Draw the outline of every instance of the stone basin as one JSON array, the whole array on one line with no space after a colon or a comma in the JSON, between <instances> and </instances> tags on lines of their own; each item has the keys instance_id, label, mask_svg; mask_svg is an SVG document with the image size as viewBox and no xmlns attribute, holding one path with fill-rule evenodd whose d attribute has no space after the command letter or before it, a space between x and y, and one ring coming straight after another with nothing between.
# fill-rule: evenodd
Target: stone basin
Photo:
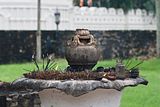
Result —
<instances>
[{"instance_id":1,"label":"stone basin","mask_svg":"<svg viewBox=\"0 0 160 107\"><path fill-rule=\"evenodd\" d=\"M44 80L32 79L24 78L20 78L11 83L6 87L7 91L3 88L1 87L5 87L1 83L0 90L0 96L7 96L11 94L20 95L28 94L36 92L39 97L39 105L35 107L119 107L122 93L122 89L129 86L136 86L140 84L147 85L148 82L145 79L141 78L132 79L130 78L123 80L117 80L111 81L107 79L103 78L101 81L93 80ZM35 101L33 98L31 100ZM24 102L25 105L27 103L25 102ZM22 101L20 102L23 103ZM25 106L28 107L30 106Z\"/></svg>"}]
</instances>

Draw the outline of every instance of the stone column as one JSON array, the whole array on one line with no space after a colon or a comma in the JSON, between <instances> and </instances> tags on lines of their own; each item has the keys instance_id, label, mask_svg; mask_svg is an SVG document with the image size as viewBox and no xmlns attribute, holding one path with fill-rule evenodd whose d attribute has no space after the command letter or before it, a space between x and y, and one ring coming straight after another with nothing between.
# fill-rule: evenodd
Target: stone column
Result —
<instances>
[{"instance_id":1,"label":"stone column","mask_svg":"<svg viewBox=\"0 0 160 107\"><path fill-rule=\"evenodd\" d=\"M0 96L0 107L6 107L7 106L6 103L6 97L4 96Z\"/></svg>"},{"instance_id":2,"label":"stone column","mask_svg":"<svg viewBox=\"0 0 160 107\"><path fill-rule=\"evenodd\" d=\"M41 103L40 98L38 94L34 94L33 99L34 97L34 107L41 107Z\"/></svg>"},{"instance_id":3,"label":"stone column","mask_svg":"<svg viewBox=\"0 0 160 107\"><path fill-rule=\"evenodd\" d=\"M47 89L49 90L44 90L39 93L41 101L41 107L118 107L120 106L121 92L113 89L98 89L94 91L88 93L77 97L71 96L73 95L68 95L65 93L61 91L53 89Z\"/></svg>"}]
</instances>

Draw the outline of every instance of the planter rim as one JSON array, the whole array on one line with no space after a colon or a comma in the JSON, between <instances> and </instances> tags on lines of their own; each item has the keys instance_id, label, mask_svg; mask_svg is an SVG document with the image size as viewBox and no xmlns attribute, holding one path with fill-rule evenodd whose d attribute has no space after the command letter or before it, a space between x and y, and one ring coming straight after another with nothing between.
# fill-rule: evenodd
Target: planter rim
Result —
<instances>
[{"instance_id":1,"label":"planter rim","mask_svg":"<svg viewBox=\"0 0 160 107\"><path fill-rule=\"evenodd\" d=\"M124 88L130 86L136 86L140 84L147 85L148 83L148 81L144 79L139 77L140 78L133 79L131 78L123 80L117 80L111 81L107 79L103 78L101 81L93 80L41 80L35 79L21 78L14 81L8 85L7 89L2 88L3 84L0 87L0 96L4 95L3 94L3 92L10 94L11 93L24 93L41 91L45 89L57 89L62 91L66 93L67 94L77 97L87 93L91 91L93 91L97 89L114 89L120 91Z\"/></svg>"}]
</instances>

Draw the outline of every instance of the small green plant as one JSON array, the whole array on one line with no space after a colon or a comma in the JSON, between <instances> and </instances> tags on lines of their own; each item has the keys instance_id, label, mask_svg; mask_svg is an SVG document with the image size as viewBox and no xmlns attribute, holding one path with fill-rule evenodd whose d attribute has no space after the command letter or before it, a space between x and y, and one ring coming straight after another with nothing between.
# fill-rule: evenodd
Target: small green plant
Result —
<instances>
[{"instance_id":1,"label":"small green plant","mask_svg":"<svg viewBox=\"0 0 160 107\"><path fill-rule=\"evenodd\" d=\"M142 60L133 66L131 67L129 66L133 63L133 59L128 59L125 65L126 69L131 70L136 68L144 62L144 60ZM130 68L129 69L129 67L130 67Z\"/></svg>"},{"instance_id":2,"label":"small green plant","mask_svg":"<svg viewBox=\"0 0 160 107\"><path fill-rule=\"evenodd\" d=\"M32 55L32 62L33 60L35 67L36 65L37 70L28 70L24 69L24 70L32 72L35 71L39 72L40 71L45 71L45 72L49 71L58 70L58 65L57 64L51 55L49 57L47 54L47 60L45 65L45 58L43 54L42 61L42 65L41 69L36 59L35 55Z\"/></svg>"}]
</instances>

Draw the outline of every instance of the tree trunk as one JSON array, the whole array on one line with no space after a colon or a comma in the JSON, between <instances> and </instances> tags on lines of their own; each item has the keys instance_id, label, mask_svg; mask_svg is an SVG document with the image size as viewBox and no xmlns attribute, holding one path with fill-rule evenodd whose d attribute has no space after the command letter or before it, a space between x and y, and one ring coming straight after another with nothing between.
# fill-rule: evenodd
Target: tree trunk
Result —
<instances>
[{"instance_id":1,"label":"tree trunk","mask_svg":"<svg viewBox=\"0 0 160 107\"><path fill-rule=\"evenodd\" d=\"M157 56L160 57L160 0L156 0L156 12L157 26L157 36L156 41L157 43L156 44Z\"/></svg>"}]
</instances>

